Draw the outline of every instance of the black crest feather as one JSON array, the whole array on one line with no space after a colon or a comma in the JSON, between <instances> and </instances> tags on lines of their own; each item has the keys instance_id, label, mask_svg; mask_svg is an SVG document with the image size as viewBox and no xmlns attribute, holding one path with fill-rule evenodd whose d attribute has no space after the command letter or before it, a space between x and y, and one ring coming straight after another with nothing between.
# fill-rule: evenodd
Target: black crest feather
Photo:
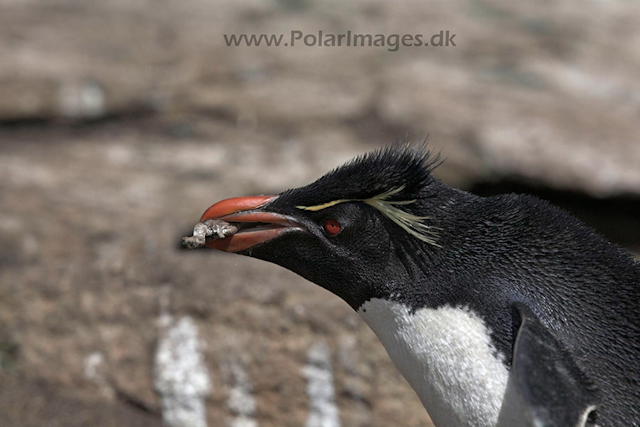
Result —
<instances>
[{"instance_id":1,"label":"black crest feather","mask_svg":"<svg viewBox=\"0 0 640 427\"><path fill-rule=\"evenodd\" d=\"M435 154L427 148L426 143L413 144L402 142L376 150L357 157L341 166L331 171L306 187L287 191L283 196L294 203L309 206L318 205L341 199L360 200L368 199L381 194L401 189L392 195L388 200L408 200L415 199L423 188L427 187L434 179L430 173L441 163L439 154Z\"/></svg>"}]
</instances>

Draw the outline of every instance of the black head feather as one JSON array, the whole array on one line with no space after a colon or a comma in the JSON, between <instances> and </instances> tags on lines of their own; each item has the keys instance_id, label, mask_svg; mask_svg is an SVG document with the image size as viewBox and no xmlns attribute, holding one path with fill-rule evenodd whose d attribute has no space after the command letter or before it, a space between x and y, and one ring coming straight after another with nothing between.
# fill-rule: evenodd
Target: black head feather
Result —
<instances>
[{"instance_id":1,"label":"black head feather","mask_svg":"<svg viewBox=\"0 0 640 427\"><path fill-rule=\"evenodd\" d=\"M362 155L331 171L311 184L302 188L289 190L283 193L282 197L287 199L289 203L310 206L319 205L337 200L363 200L388 192L403 188L392 196L388 200L411 200L417 198L421 191L429 186L435 180L430 173L441 163L440 156L427 149L425 144L418 144L414 145L404 142L387 147Z\"/></svg>"}]
</instances>

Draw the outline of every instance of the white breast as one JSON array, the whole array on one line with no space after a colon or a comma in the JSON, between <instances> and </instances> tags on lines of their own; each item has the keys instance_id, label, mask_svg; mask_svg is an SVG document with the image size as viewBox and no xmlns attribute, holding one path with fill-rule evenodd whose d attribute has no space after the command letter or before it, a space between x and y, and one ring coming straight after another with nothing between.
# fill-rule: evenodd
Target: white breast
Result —
<instances>
[{"instance_id":1,"label":"white breast","mask_svg":"<svg viewBox=\"0 0 640 427\"><path fill-rule=\"evenodd\" d=\"M379 299L372 299L361 306L358 312L379 338L396 366L417 393L436 426L454 427L459 426L494 426L497 421L508 378L508 371L496 353L489 336L489 331L482 319L468 309L448 307L435 309L423 308L412 314L407 306L400 303Z\"/></svg>"}]
</instances>

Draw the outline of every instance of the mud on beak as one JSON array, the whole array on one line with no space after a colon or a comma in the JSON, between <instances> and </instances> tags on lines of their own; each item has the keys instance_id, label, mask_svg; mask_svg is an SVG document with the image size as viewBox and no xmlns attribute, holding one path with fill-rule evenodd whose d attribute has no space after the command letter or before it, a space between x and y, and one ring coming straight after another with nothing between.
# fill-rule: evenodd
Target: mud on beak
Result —
<instances>
[{"instance_id":1,"label":"mud on beak","mask_svg":"<svg viewBox=\"0 0 640 427\"><path fill-rule=\"evenodd\" d=\"M253 196L226 199L216 203L207 209L200 218L200 222L213 219L221 220L230 223L239 229L236 233L223 239L213 240L206 243L207 247L227 252L240 252L251 248L257 245L274 239L287 232L295 230L303 230L301 225L282 215L263 210L278 196Z\"/></svg>"}]
</instances>

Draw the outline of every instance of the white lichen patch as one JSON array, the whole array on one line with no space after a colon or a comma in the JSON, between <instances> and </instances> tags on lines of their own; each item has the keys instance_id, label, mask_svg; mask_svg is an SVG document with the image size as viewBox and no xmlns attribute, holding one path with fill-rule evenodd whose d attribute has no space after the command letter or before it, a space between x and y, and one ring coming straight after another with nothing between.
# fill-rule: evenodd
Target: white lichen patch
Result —
<instances>
[{"instance_id":1,"label":"white lichen patch","mask_svg":"<svg viewBox=\"0 0 640 427\"><path fill-rule=\"evenodd\" d=\"M161 397L163 420L170 427L207 427L205 404L205 399L211 391L211 384L209 375L204 365L202 351L198 336L198 328L190 317L186 316L175 322L170 314L163 314L160 319L161 333L155 358L154 381L155 387Z\"/></svg>"},{"instance_id":2,"label":"white lichen patch","mask_svg":"<svg viewBox=\"0 0 640 427\"><path fill-rule=\"evenodd\" d=\"M59 93L59 101L60 109L63 115L70 118L94 118L99 117L105 114L106 100L106 95L103 88L97 82L85 82L76 84L68 83L61 86Z\"/></svg>"},{"instance_id":3,"label":"white lichen patch","mask_svg":"<svg viewBox=\"0 0 640 427\"><path fill-rule=\"evenodd\" d=\"M317 343L311 347L308 353L308 362L305 366L302 371L303 376L307 378L307 393L309 401L310 409L309 415L304 427L340 427L339 411L335 401L335 395L332 370L331 365L331 356L328 346L324 343Z\"/></svg>"},{"instance_id":4,"label":"white lichen patch","mask_svg":"<svg viewBox=\"0 0 640 427\"><path fill-rule=\"evenodd\" d=\"M235 417L230 423L230 427L257 427L258 424L254 417L256 409L256 403L252 393L252 385L246 372L240 364L236 363L232 363L229 367L229 373L232 378L233 384L229 392L229 397L227 403L230 410L234 413Z\"/></svg>"},{"instance_id":5,"label":"white lichen patch","mask_svg":"<svg viewBox=\"0 0 640 427\"><path fill-rule=\"evenodd\" d=\"M104 396L111 398L114 396L114 391L107 379L105 358L103 354L99 352L94 352L83 359L83 372L85 377L99 387Z\"/></svg>"}]
</instances>

